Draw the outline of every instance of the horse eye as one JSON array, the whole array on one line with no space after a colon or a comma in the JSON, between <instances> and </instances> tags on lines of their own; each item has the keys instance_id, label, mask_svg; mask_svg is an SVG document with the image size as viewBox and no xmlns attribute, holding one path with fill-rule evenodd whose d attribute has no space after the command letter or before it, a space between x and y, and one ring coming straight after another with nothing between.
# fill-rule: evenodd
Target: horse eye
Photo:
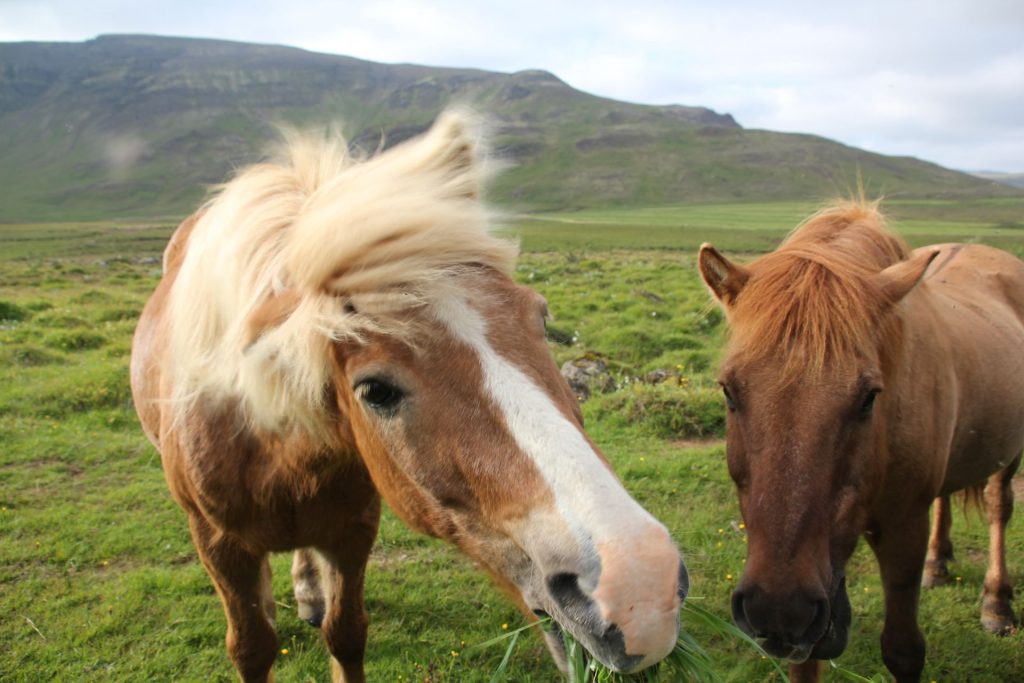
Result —
<instances>
[{"instance_id":1,"label":"horse eye","mask_svg":"<svg viewBox=\"0 0 1024 683\"><path fill-rule=\"evenodd\" d=\"M721 386L727 407L730 412L736 411L736 406L733 398L727 386L723 384Z\"/></svg>"},{"instance_id":2,"label":"horse eye","mask_svg":"<svg viewBox=\"0 0 1024 683\"><path fill-rule=\"evenodd\" d=\"M872 413L876 398L880 390L872 388L864 399L860 408L859 418L864 419L868 418Z\"/></svg>"},{"instance_id":3,"label":"horse eye","mask_svg":"<svg viewBox=\"0 0 1024 683\"><path fill-rule=\"evenodd\" d=\"M369 379L361 382L356 386L356 394L362 402L375 411L380 412L389 412L395 409L404 396L403 392L396 386L386 381L378 379Z\"/></svg>"}]
</instances>

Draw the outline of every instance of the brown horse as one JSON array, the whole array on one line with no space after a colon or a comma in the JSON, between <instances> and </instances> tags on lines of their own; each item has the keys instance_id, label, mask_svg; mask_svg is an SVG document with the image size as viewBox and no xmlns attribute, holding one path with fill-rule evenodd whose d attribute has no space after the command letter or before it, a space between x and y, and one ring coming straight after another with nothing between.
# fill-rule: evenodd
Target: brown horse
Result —
<instances>
[{"instance_id":1,"label":"brown horse","mask_svg":"<svg viewBox=\"0 0 1024 683\"><path fill-rule=\"evenodd\" d=\"M322 628L336 681L362 682L367 623L363 602L363 574L377 530L381 496L410 527L451 541L493 574L526 611L548 614L610 668L637 671L662 659L677 642L679 605L688 585L685 569L667 530L629 497L584 431L576 399L559 374L545 341L545 304L539 295L512 282L513 246L489 234L490 216L479 199L486 163L470 117L447 112L426 135L364 161L351 160L343 140L293 135L281 161L246 168L175 232L164 254L164 278L145 308L134 339L131 388L145 432L159 450L171 493L187 514L193 541L224 606L228 654L244 681L269 681L277 649L267 553L297 549L293 572L299 613ZM564 667L564 651L557 635L547 637L553 654Z\"/></svg>"},{"instance_id":2,"label":"brown horse","mask_svg":"<svg viewBox=\"0 0 1024 683\"><path fill-rule=\"evenodd\" d=\"M887 229L877 207L860 202L835 205L806 221L775 251L745 266L730 262L708 244L700 248L699 267L704 280L727 314L732 333L720 376L727 406L727 459L749 535L746 571L733 596L734 620L772 654L791 659L794 680L817 680L820 660L838 656L845 648L851 616L843 569L862 533L880 564L887 616L880 643L885 664L899 681L918 681L924 665L925 642L917 623L919 591L929 542L928 513L931 500L968 487L984 486L993 554L984 585L982 621L988 630L1001 633L1012 626L1011 589L1003 555L1003 535L1012 505L1011 479L1024 448L1024 262L987 246L944 244L911 251Z\"/></svg>"}]
</instances>

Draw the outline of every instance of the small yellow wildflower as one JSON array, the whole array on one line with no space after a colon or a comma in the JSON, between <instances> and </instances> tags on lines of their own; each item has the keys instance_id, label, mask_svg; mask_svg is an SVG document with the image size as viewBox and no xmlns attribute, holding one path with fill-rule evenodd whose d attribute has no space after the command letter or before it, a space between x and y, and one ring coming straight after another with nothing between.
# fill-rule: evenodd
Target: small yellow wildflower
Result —
<instances>
[{"instance_id":1,"label":"small yellow wildflower","mask_svg":"<svg viewBox=\"0 0 1024 683\"><path fill-rule=\"evenodd\" d=\"M460 656L458 655L460 654L456 651L452 650L451 653L452 658Z\"/></svg>"},{"instance_id":2,"label":"small yellow wildflower","mask_svg":"<svg viewBox=\"0 0 1024 683\"><path fill-rule=\"evenodd\" d=\"M741 522L738 524L738 528L741 530L745 530L746 528L746 527L745 523Z\"/></svg>"},{"instance_id":3,"label":"small yellow wildflower","mask_svg":"<svg viewBox=\"0 0 1024 683\"><path fill-rule=\"evenodd\" d=\"M508 630L509 626L509 624L507 623L503 623L501 627L504 630Z\"/></svg>"},{"instance_id":4,"label":"small yellow wildflower","mask_svg":"<svg viewBox=\"0 0 1024 683\"><path fill-rule=\"evenodd\" d=\"M288 655L289 653L289 652L288 648L282 648L280 651L282 655Z\"/></svg>"},{"instance_id":5,"label":"small yellow wildflower","mask_svg":"<svg viewBox=\"0 0 1024 683\"><path fill-rule=\"evenodd\" d=\"M732 581L733 580L733 576L732 574L728 574L727 573L726 578L728 581Z\"/></svg>"},{"instance_id":6,"label":"small yellow wildflower","mask_svg":"<svg viewBox=\"0 0 1024 683\"><path fill-rule=\"evenodd\" d=\"M724 528L719 528L718 531L719 534L723 534L724 532Z\"/></svg>"}]
</instances>

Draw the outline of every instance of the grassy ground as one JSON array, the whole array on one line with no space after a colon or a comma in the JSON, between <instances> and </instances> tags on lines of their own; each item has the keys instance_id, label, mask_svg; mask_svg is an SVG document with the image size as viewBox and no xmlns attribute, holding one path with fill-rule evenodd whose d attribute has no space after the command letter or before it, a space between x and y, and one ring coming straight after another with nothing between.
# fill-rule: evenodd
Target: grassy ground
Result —
<instances>
[{"instance_id":1,"label":"grassy ground","mask_svg":"<svg viewBox=\"0 0 1024 683\"><path fill-rule=\"evenodd\" d=\"M172 226L93 224L0 226L0 643L0 681L234 680L223 648L224 620L217 600L189 542L184 517L167 494L157 455L141 435L130 405L126 369L133 323L159 274L158 254ZM744 253L771 248L812 206L784 205L720 205L546 216L510 223L525 249L516 277L544 293L554 314L552 347L558 361L596 353L606 358L619 388L584 403L589 432L611 459L628 489L671 529L691 568L694 599L726 617L730 591L743 570L744 540L720 442L721 407L713 382L716 353L724 329L720 314L709 306L694 269L694 247L708 238L723 248ZM368 671L371 680L486 681L501 659L503 647L471 652L470 648L524 622L473 565L443 544L414 535L386 513L366 586L371 625ZM954 517L955 584L924 595L921 620L929 645L926 681L1003 681L1024 679L1024 635L998 639L983 633L977 623L985 551L986 526L975 516ZM915 242L980 239L1024 254L1024 231L1014 221L1021 208L1001 201L969 206L931 202L893 206L900 227ZM869 553L861 547L851 564L849 586L855 616L850 647L838 664L864 675L883 670L877 644L883 612L879 579ZM279 681L329 680L326 655L316 633L296 618L288 580L288 556L273 559L281 646ZM769 679L770 665L737 644L698 631L728 679L739 681ZM535 636L518 645L507 680L554 681L558 675ZM1012 523L1008 547L1015 582L1024 580L1024 526ZM670 379L654 387L642 380L652 370L665 370Z\"/></svg>"}]
</instances>

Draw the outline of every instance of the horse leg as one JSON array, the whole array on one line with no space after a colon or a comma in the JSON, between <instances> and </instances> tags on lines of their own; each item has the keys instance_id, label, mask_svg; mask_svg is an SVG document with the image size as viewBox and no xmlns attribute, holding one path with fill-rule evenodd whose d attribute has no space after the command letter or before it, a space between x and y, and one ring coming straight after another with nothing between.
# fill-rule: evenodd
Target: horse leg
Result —
<instances>
[{"instance_id":1,"label":"horse leg","mask_svg":"<svg viewBox=\"0 0 1024 683\"><path fill-rule=\"evenodd\" d=\"M933 519L931 532L921 585L925 588L932 588L944 585L948 582L949 573L947 563L953 559L953 548L950 537L951 517L951 501L949 496L942 496L935 499L933 506Z\"/></svg>"},{"instance_id":2,"label":"horse leg","mask_svg":"<svg viewBox=\"0 0 1024 683\"><path fill-rule=\"evenodd\" d=\"M981 623L986 630L997 635L1004 635L1010 632L1015 625L1016 621L1011 605L1013 591L1005 560L1005 528L1012 514L1013 502L1012 478L1020 463L1021 458L1019 455L1009 466L991 476L984 489L984 498L989 526L990 550L989 564L984 581L983 600L981 614Z\"/></svg>"},{"instance_id":3,"label":"horse leg","mask_svg":"<svg viewBox=\"0 0 1024 683\"><path fill-rule=\"evenodd\" d=\"M883 661L899 683L915 683L920 680L925 658L925 641L917 620L922 571L927 548L929 529L927 509L880 527L877 533L867 536L878 562L885 596L886 615L881 641Z\"/></svg>"},{"instance_id":4,"label":"horse leg","mask_svg":"<svg viewBox=\"0 0 1024 683\"><path fill-rule=\"evenodd\" d=\"M821 680L823 668L823 662L820 660L808 660L798 664L791 664L789 668L789 679L791 683L817 683Z\"/></svg>"},{"instance_id":5,"label":"horse leg","mask_svg":"<svg viewBox=\"0 0 1024 683\"><path fill-rule=\"evenodd\" d=\"M320 572L313 549L303 548L295 552L291 569L298 616L317 628L321 627L325 611L324 594L321 584Z\"/></svg>"},{"instance_id":6,"label":"horse leg","mask_svg":"<svg viewBox=\"0 0 1024 683\"><path fill-rule=\"evenodd\" d=\"M365 683L363 664L367 638L368 621L363 598L365 570L368 558L377 533L380 511L380 501L375 492L365 509L347 525L343 536L339 540L339 547L324 550L323 555L327 562L320 568L325 581L327 607L322 629L327 646L332 655L332 682L337 683Z\"/></svg>"},{"instance_id":7,"label":"horse leg","mask_svg":"<svg viewBox=\"0 0 1024 683\"><path fill-rule=\"evenodd\" d=\"M227 621L226 645L229 656L244 682L268 683L273 681L272 667L277 651L277 638L272 621L275 610L271 591L269 562L266 554L255 555L230 538L217 532L202 518L194 514L190 516L190 528L195 546L221 600Z\"/></svg>"}]
</instances>

